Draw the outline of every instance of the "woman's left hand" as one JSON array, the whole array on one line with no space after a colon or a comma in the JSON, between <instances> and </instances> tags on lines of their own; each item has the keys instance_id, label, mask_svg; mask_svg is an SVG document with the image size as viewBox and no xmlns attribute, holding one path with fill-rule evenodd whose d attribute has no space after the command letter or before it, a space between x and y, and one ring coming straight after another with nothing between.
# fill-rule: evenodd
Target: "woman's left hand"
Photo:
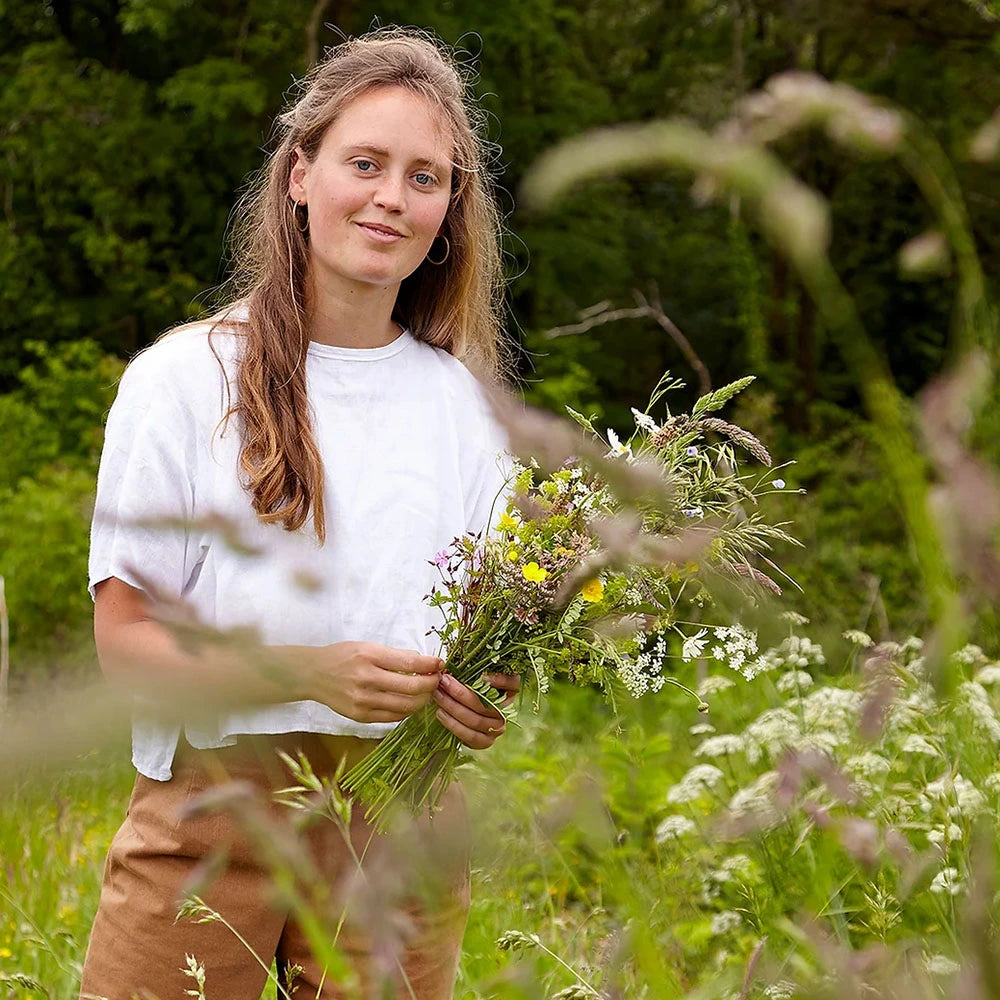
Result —
<instances>
[{"instance_id":1,"label":"woman's left hand","mask_svg":"<svg viewBox=\"0 0 1000 1000\"><path fill-rule=\"evenodd\" d=\"M485 749L490 747L505 730L506 722L496 710L486 705L475 692L446 672L442 677L433 697L438 704L437 719L464 744L473 749ZM502 701L504 705L509 704L520 689L521 679L519 675L493 674L484 674L484 680L501 693L508 692Z\"/></svg>"}]
</instances>

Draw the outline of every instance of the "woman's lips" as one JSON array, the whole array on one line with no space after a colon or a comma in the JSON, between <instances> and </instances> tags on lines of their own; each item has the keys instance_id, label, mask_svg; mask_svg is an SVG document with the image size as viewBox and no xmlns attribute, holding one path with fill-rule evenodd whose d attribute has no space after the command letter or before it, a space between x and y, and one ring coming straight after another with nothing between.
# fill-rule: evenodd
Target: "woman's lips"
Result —
<instances>
[{"instance_id":1,"label":"woman's lips","mask_svg":"<svg viewBox=\"0 0 1000 1000\"><path fill-rule=\"evenodd\" d=\"M357 223L358 226L371 238L377 242L384 243L394 243L404 238L402 234L390 227L367 223Z\"/></svg>"}]
</instances>

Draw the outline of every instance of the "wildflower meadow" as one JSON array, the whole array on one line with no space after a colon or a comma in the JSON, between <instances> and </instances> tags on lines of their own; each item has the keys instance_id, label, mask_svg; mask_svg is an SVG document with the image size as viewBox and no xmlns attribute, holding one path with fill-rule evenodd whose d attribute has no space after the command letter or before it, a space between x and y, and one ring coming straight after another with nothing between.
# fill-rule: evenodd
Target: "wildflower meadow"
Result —
<instances>
[{"instance_id":1,"label":"wildflower meadow","mask_svg":"<svg viewBox=\"0 0 1000 1000\"><path fill-rule=\"evenodd\" d=\"M985 1000L1000 997L1000 448L995 216L1000 148L1000 12L993 2L798 5L702 2L631 9L529 1L516 13L530 29L511 34L511 7L475 4L488 72L479 89L500 109L514 166L502 179L530 257L512 281L511 328L527 360L514 391L493 400L512 447L493 531L426 554L440 579L425 599L441 611L441 652L469 682L507 667L525 680L517 701L499 704L509 728L489 751L462 752L427 712L411 718L368 759L331 782L290 756L277 806L300 820L349 830L352 810L409 806L460 780L470 805L472 900L454 995L459 1000ZM65 4L21 5L0 48L6 143L0 293L12 325L0 345L0 420L12 453L0 466L0 999L74 1000L108 851L130 797L129 701L102 681L91 637L85 575L87 532L104 418L125 360L177 311L203 306L159 202L140 220L114 222L112 209L145 204L161 153L134 179L131 153L171 140L194 163L216 141L218 163L185 172L206 186L163 196L207 214L238 181L231 150L255 147L266 101L287 82L274 57L315 59L330 5L317 4L305 28L279 2L221 13L161 1L124 3L85 22ZM337 908L311 891L294 854L237 787L208 795L198 807L229 812L251 830L334 978L342 965ZM128 196L98 190L84 209L45 173L57 154L32 158L27 136L75 135L88 163L119 165ZM198 932L226 920L205 901L206 868L176 905L189 942L176 958L195 1000L232 1000L216 990ZM294 972L266 962L268 1000L304 1000ZM407 8L460 39L450 4ZM218 234L191 230L191 254L216 253ZM227 47L192 51L210 21ZM26 229L21 201L45 216ZM49 270L58 295L36 287Z\"/></svg>"}]
</instances>

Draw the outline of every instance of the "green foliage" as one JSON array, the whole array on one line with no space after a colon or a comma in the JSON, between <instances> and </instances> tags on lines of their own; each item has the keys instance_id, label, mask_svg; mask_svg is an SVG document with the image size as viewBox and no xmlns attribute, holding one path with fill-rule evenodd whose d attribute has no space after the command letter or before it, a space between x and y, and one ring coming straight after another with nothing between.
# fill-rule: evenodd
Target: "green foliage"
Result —
<instances>
[{"instance_id":1,"label":"green foliage","mask_svg":"<svg viewBox=\"0 0 1000 1000\"><path fill-rule=\"evenodd\" d=\"M921 594L918 568L899 509L893 500L881 452L870 424L835 406L814 406L814 431L810 435L785 438L779 447L796 456L795 462L783 472L790 487L804 488L804 496L787 497L780 508L791 521L803 548L789 552L782 566L801 589L787 588L786 604L834 629L863 628L886 638L922 629L928 613Z\"/></svg>"},{"instance_id":2,"label":"green foliage","mask_svg":"<svg viewBox=\"0 0 1000 1000\"><path fill-rule=\"evenodd\" d=\"M223 229L238 187L260 161L259 147L292 76L337 35L321 24L310 34L309 5L293 11L283 0L198 5L186 0L96 0L91 4L9 5L0 46L0 108L5 154L0 163L4 210L0 227L0 379L10 384L23 363L23 340L92 337L117 354L129 355L167 326L199 309L220 274ZM740 94L781 69L809 69L896 99L926 119L950 152L961 152L968 136L1000 101L996 24L955 2L919 14L940 44L913 37L913 20L858 8L829 19L813 4L778 10L769 2L623 6L610 0L525 0L514 18L502 3L387 2L322 8L322 15L345 32L363 31L374 21L427 25L477 60L476 90L504 152L498 181L515 192L529 163L553 141L592 126L677 113L711 126ZM631 289L659 285L666 312L684 329L719 384L748 368L758 373L798 422L815 397L851 405L851 373L826 349L826 335L776 254L746 233L732 205L707 212L690 205L687 179L667 172L593 184L545 217L515 212L508 252L522 274L513 287L511 305L530 349L553 352L538 374L568 376L569 383L531 396L543 405L601 403L611 415L634 397L634 388L679 362L675 350L651 324L628 322L594 337L567 338L556 347L534 338L599 300L628 301ZM949 322L944 279L907 284L896 273L895 250L927 225L911 186L886 163L850 163L804 137L789 142L792 165L833 201L834 255L877 343L885 346L904 388L915 389L940 363ZM962 174L976 205L975 223L988 273L996 273L998 213L987 170L969 167Z\"/></svg>"},{"instance_id":3,"label":"green foliage","mask_svg":"<svg viewBox=\"0 0 1000 1000\"><path fill-rule=\"evenodd\" d=\"M86 587L89 526L93 505L93 472L51 465L36 478L21 480L16 489L0 491L0 573L5 581L12 645L51 646L65 641L68 633L85 627L92 613L92 605Z\"/></svg>"},{"instance_id":4,"label":"green foliage","mask_svg":"<svg viewBox=\"0 0 1000 1000\"><path fill-rule=\"evenodd\" d=\"M93 341L81 340L53 347L38 341L26 345L35 360L20 372L18 389L0 396L0 426L8 429L6 461L0 469L0 575L4 575L13 644L18 648L51 646L86 624L92 610L85 586L90 517L105 414L111 404L122 363L105 355Z\"/></svg>"}]
</instances>

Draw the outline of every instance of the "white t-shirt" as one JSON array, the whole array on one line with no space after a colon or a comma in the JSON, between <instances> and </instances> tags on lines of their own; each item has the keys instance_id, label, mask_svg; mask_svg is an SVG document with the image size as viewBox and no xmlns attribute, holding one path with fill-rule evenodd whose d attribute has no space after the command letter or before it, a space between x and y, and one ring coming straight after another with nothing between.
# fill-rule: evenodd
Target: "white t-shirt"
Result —
<instances>
[{"instance_id":1,"label":"white t-shirt","mask_svg":"<svg viewBox=\"0 0 1000 1000\"><path fill-rule=\"evenodd\" d=\"M305 361L313 434L324 464L326 543L320 547L310 521L295 533L258 520L237 475L240 442L236 418L219 427L228 406L226 377L235 396L235 370L242 335L219 327L209 341L207 324L180 330L143 351L127 368L108 418L92 529L89 569L90 590L110 576L184 600L202 624L222 630L248 625L266 645L324 645L344 640L370 641L438 656L439 638L427 631L442 622L441 612L423 600L440 574L430 560L460 534L484 530L499 515L508 462L504 454L506 436L494 419L481 386L460 360L403 332L393 343L369 350L310 343ZM310 700L232 711L209 724L186 722L185 737L196 749L232 745L238 734L303 731L379 738L395 724L362 724ZM142 775L167 781L182 724L138 711L133 722L133 763ZM189 525L181 528L149 523L173 518ZM242 545L232 546L230 530Z\"/></svg>"}]
</instances>

